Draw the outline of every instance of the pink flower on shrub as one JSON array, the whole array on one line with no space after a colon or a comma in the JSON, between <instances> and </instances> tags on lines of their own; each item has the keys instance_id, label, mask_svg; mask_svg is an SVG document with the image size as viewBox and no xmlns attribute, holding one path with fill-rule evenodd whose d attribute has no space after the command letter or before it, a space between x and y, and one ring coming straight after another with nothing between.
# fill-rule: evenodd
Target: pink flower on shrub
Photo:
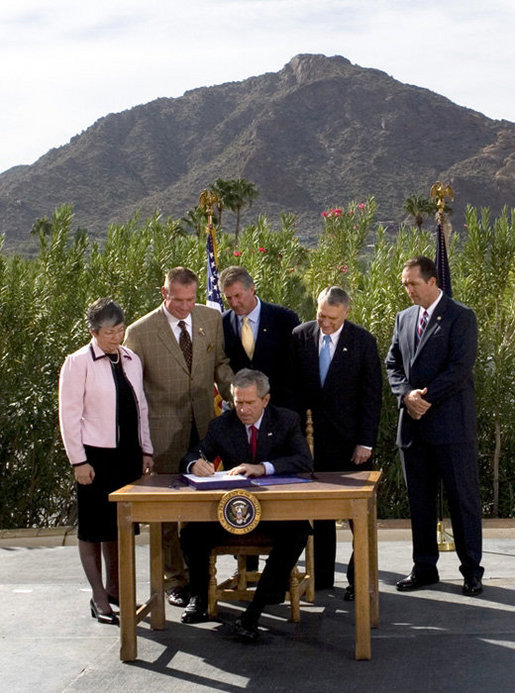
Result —
<instances>
[{"instance_id":1,"label":"pink flower on shrub","mask_svg":"<svg viewBox=\"0 0 515 693\"><path fill-rule=\"evenodd\" d=\"M348 215L351 216L355 215L354 214L354 210L352 209L351 209L348 211Z\"/></svg>"},{"instance_id":2,"label":"pink flower on shrub","mask_svg":"<svg viewBox=\"0 0 515 693\"><path fill-rule=\"evenodd\" d=\"M327 211L323 211L321 214L322 217L326 217L328 216L328 212Z\"/></svg>"},{"instance_id":3,"label":"pink flower on shrub","mask_svg":"<svg viewBox=\"0 0 515 693\"><path fill-rule=\"evenodd\" d=\"M261 246L257 249L262 253L266 253L266 249L263 247Z\"/></svg>"},{"instance_id":4,"label":"pink flower on shrub","mask_svg":"<svg viewBox=\"0 0 515 693\"><path fill-rule=\"evenodd\" d=\"M236 251L236 249L233 253L234 256L237 257L241 256L241 251Z\"/></svg>"},{"instance_id":5,"label":"pink flower on shrub","mask_svg":"<svg viewBox=\"0 0 515 693\"><path fill-rule=\"evenodd\" d=\"M358 209L361 210L365 209L366 205L364 203L360 203L359 205L358 203Z\"/></svg>"}]
</instances>

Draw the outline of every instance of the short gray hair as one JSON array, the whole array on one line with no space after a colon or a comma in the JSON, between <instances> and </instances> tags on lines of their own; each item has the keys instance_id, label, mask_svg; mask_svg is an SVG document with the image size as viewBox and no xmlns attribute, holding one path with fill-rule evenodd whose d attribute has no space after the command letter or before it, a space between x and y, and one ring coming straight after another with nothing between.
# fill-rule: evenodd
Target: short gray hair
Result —
<instances>
[{"instance_id":1,"label":"short gray hair","mask_svg":"<svg viewBox=\"0 0 515 693\"><path fill-rule=\"evenodd\" d=\"M113 326L124 323L124 313L120 306L113 300L109 298L99 298L88 307L87 312L88 327L96 333L101 327L108 326Z\"/></svg>"},{"instance_id":2,"label":"short gray hair","mask_svg":"<svg viewBox=\"0 0 515 693\"><path fill-rule=\"evenodd\" d=\"M324 289L319 295L317 301L318 305L319 303L326 302L330 305L343 305L347 308L350 304L350 298L346 291L342 287L336 286L332 286Z\"/></svg>"},{"instance_id":3,"label":"short gray hair","mask_svg":"<svg viewBox=\"0 0 515 693\"><path fill-rule=\"evenodd\" d=\"M231 390L234 394L234 388L247 388L256 385L257 393L260 398L264 398L270 391L270 387L269 378L261 371L249 369L242 369L236 373L232 382Z\"/></svg>"},{"instance_id":4,"label":"short gray hair","mask_svg":"<svg viewBox=\"0 0 515 693\"><path fill-rule=\"evenodd\" d=\"M219 285L222 291L236 282L239 281L245 289L249 289L255 285L253 279L249 273L244 267L238 266L229 266L222 271L219 277Z\"/></svg>"}]
</instances>

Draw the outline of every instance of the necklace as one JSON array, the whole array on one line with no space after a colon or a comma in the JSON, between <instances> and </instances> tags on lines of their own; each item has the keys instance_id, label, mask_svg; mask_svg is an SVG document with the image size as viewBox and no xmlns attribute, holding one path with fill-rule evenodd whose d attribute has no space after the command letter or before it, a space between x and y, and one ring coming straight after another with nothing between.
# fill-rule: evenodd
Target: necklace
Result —
<instances>
[{"instance_id":1,"label":"necklace","mask_svg":"<svg viewBox=\"0 0 515 693\"><path fill-rule=\"evenodd\" d=\"M110 360L111 365L115 365L119 363L120 359L120 354L118 350L116 353L116 360L113 359L115 358L111 358L112 354L108 354L109 362Z\"/></svg>"}]
</instances>

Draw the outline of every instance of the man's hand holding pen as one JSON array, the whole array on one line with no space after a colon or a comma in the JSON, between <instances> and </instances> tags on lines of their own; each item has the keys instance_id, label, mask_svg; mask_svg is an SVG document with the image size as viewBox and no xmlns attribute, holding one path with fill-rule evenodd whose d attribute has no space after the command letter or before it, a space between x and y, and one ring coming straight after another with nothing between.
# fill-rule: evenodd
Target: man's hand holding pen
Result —
<instances>
[{"instance_id":1,"label":"man's hand holding pen","mask_svg":"<svg viewBox=\"0 0 515 693\"><path fill-rule=\"evenodd\" d=\"M215 465L208 460L205 456L201 450L199 450L199 458L191 467L191 472L197 476L205 477L208 476L212 476L215 472Z\"/></svg>"}]
</instances>

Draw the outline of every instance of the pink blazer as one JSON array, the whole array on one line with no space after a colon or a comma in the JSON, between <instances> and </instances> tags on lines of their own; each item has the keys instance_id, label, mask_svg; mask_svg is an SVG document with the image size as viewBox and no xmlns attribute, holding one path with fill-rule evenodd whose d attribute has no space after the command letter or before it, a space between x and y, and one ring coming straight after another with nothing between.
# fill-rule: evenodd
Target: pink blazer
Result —
<instances>
[{"instance_id":1,"label":"pink blazer","mask_svg":"<svg viewBox=\"0 0 515 693\"><path fill-rule=\"evenodd\" d=\"M84 445L109 448L115 448L117 444L116 399L116 388L109 359L100 348L93 337L90 343L67 357L60 372L59 389L59 417L61 433L67 455L72 465L83 464L86 460ZM149 431L147 402L144 394L141 362L137 355L128 348L120 346L122 365L125 374L132 387L137 402L140 445L144 454L152 455L153 450Z\"/></svg>"}]
</instances>

